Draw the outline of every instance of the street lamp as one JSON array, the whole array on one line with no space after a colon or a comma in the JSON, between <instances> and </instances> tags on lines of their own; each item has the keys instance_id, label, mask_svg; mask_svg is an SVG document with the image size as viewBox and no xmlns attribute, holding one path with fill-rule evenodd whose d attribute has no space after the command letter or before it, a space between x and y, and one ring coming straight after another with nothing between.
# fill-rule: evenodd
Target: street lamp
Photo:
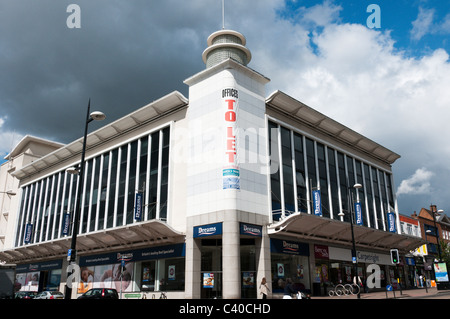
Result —
<instances>
[{"instance_id":1,"label":"street lamp","mask_svg":"<svg viewBox=\"0 0 450 319\"><path fill-rule=\"evenodd\" d=\"M349 207L350 217L351 232L352 242L352 261L354 265L355 280L355 284L358 284L356 279L358 271L357 266L356 247L354 235L353 224L353 212L351 196L351 187L347 187L347 195ZM362 184L357 183L353 185L353 189L358 189L362 188ZM342 217L345 215L342 211L337 215ZM360 299L360 290L358 290L357 298Z\"/></svg>"},{"instance_id":2,"label":"street lamp","mask_svg":"<svg viewBox=\"0 0 450 319\"><path fill-rule=\"evenodd\" d=\"M438 250L439 262L443 261L442 260L440 244L439 231L436 224L436 217L435 219L436 213L442 214L445 211L441 209L436 212L432 209L431 212L433 216L434 227L436 232L436 234L435 234ZM425 232L429 234L431 233L431 230L429 229Z\"/></svg>"},{"instance_id":3,"label":"street lamp","mask_svg":"<svg viewBox=\"0 0 450 319\"><path fill-rule=\"evenodd\" d=\"M89 100L84 133L82 153L81 154L81 161L79 167L71 167L65 171L71 174L79 175L79 179L78 186L77 196L76 200L77 206L73 220L73 227L72 234L71 247L68 253L68 257L69 265L76 264L76 244L81 208L81 195L84 175L85 161L86 144L87 140L88 124L93 121L100 121L105 119L107 117L101 112L97 111L90 113L90 98ZM66 281L65 299L71 299L72 290L71 285L68 285L67 280ZM67 277L70 278L71 273L68 273ZM70 267L71 271L74 268Z\"/></svg>"},{"instance_id":4,"label":"street lamp","mask_svg":"<svg viewBox=\"0 0 450 319\"><path fill-rule=\"evenodd\" d=\"M0 191L0 193L5 194L7 194L9 196L15 196L16 194L14 191L10 190L6 191L7 192L3 191Z\"/></svg>"}]
</instances>

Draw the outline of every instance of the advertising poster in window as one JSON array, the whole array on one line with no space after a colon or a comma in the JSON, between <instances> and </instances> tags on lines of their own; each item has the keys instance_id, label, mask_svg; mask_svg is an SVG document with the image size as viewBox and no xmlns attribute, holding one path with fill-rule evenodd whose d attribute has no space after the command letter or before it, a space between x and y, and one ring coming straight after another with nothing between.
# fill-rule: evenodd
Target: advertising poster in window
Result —
<instances>
[{"instance_id":1,"label":"advertising poster in window","mask_svg":"<svg viewBox=\"0 0 450 319\"><path fill-rule=\"evenodd\" d=\"M284 268L284 264L280 263L277 263L277 272L278 278L284 278L285 274Z\"/></svg>"},{"instance_id":2,"label":"advertising poster in window","mask_svg":"<svg viewBox=\"0 0 450 319\"><path fill-rule=\"evenodd\" d=\"M214 274L212 273L203 273L203 288L214 288Z\"/></svg>"},{"instance_id":3,"label":"advertising poster in window","mask_svg":"<svg viewBox=\"0 0 450 319\"><path fill-rule=\"evenodd\" d=\"M168 270L168 280L175 280L175 265L169 265Z\"/></svg>"},{"instance_id":4,"label":"advertising poster in window","mask_svg":"<svg viewBox=\"0 0 450 319\"><path fill-rule=\"evenodd\" d=\"M100 265L93 267L81 267L80 272L80 281L78 287L78 293L81 294L92 288L115 288L118 292L122 291L124 292L131 291L131 286L133 275L133 269L134 263L130 262L125 264L123 271L120 263L105 265Z\"/></svg>"},{"instance_id":5,"label":"advertising poster in window","mask_svg":"<svg viewBox=\"0 0 450 319\"><path fill-rule=\"evenodd\" d=\"M253 272L243 272L243 288L253 288L255 287L254 274Z\"/></svg>"},{"instance_id":6,"label":"advertising poster in window","mask_svg":"<svg viewBox=\"0 0 450 319\"><path fill-rule=\"evenodd\" d=\"M447 269L447 267L445 263L435 263L434 266L436 281L439 282L448 282L449 280Z\"/></svg>"}]
</instances>

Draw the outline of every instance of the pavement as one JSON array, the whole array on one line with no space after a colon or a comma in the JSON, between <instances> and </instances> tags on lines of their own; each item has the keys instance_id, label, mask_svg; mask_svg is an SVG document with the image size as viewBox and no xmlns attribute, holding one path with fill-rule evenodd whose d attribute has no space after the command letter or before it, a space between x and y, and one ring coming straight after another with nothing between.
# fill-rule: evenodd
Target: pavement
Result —
<instances>
[{"instance_id":1,"label":"pavement","mask_svg":"<svg viewBox=\"0 0 450 319\"><path fill-rule=\"evenodd\" d=\"M360 293L360 299L426 299L450 299L450 290L438 290L434 287L426 289L422 288L408 289L400 291L401 290L390 291L381 291L365 293ZM347 296L335 296L331 297L327 296L313 296L312 299L329 299L336 300L357 299L357 295L351 295Z\"/></svg>"}]
</instances>

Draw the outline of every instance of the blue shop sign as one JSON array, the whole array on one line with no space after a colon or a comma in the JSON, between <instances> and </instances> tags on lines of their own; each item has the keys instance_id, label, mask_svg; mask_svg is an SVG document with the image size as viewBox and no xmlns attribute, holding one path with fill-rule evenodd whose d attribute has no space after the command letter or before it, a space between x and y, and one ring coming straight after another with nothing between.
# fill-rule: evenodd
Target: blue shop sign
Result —
<instances>
[{"instance_id":1,"label":"blue shop sign","mask_svg":"<svg viewBox=\"0 0 450 319\"><path fill-rule=\"evenodd\" d=\"M111 253L99 255L84 256L80 257L80 266L104 265L111 264L122 263L123 261L130 262L170 258L179 257L185 257L185 243L180 243L182 244L177 244L164 246L154 247L143 249L120 252Z\"/></svg>"},{"instance_id":2,"label":"blue shop sign","mask_svg":"<svg viewBox=\"0 0 450 319\"><path fill-rule=\"evenodd\" d=\"M60 259L61 260L56 260L37 263L29 264L25 264L17 265L16 269L16 273L22 273L36 271L42 271L56 269L61 269L62 267L62 260Z\"/></svg>"},{"instance_id":3,"label":"blue shop sign","mask_svg":"<svg viewBox=\"0 0 450 319\"><path fill-rule=\"evenodd\" d=\"M240 234L243 235L247 235L251 236L262 237L262 226L255 225L243 223L240 223Z\"/></svg>"},{"instance_id":4,"label":"blue shop sign","mask_svg":"<svg viewBox=\"0 0 450 319\"><path fill-rule=\"evenodd\" d=\"M217 235L222 235L222 223L217 223L213 224L199 226L195 226L193 230L193 237L195 238L199 238L212 236Z\"/></svg>"},{"instance_id":5,"label":"blue shop sign","mask_svg":"<svg viewBox=\"0 0 450 319\"><path fill-rule=\"evenodd\" d=\"M309 251L309 245L304 243L296 242L285 240L275 239L271 239L271 252L276 253L288 254L295 255L309 256L310 252Z\"/></svg>"}]
</instances>

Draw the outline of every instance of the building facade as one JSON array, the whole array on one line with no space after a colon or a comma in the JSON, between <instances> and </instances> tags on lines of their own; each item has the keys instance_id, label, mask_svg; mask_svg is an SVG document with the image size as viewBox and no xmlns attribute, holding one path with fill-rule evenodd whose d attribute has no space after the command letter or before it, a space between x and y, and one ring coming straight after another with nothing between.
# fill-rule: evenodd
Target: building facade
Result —
<instances>
[{"instance_id":1,"label":"building facade","mask_svg":"<svg viewBox=\"0 0 450 319\"><path fill-rule=\"evenodd\" d=\"M280 91L267 95L265 85L271 80L247 66L252 57L243 35L233 30L221 30L210 35L203 57L207 68L184 81L189 88L189 99L175 91L89 134L87 141L85 176L81 194L77 194L79 176L70 174L67 169L79 164L83 139L59 147L40 158L8 173L15 181L16 202L9 211L7 240L0 254L0 260L17 264L18 281L22 290L64 289L67 280L67 256L73 229L73 212L80 206L80 218L77 244L78 282L73 297L92 287L111 286L128 295L151 296L164 290L172 298L260 298L258 287L263 277L268 280L272 297L282 296L285 282L291 278L299 288L315 294L325 294L332 284L351 282L357 261L357 275L363 279L368 278L367 265L376 264L382 268L382 281L384 285L397 276L390 261L389 250L396 247L403 255L421 244L417 237L401 234L392 167L398 155L286 94ZM356 252L352 255L351 216Z\"/></svg>"}]
</instances>

